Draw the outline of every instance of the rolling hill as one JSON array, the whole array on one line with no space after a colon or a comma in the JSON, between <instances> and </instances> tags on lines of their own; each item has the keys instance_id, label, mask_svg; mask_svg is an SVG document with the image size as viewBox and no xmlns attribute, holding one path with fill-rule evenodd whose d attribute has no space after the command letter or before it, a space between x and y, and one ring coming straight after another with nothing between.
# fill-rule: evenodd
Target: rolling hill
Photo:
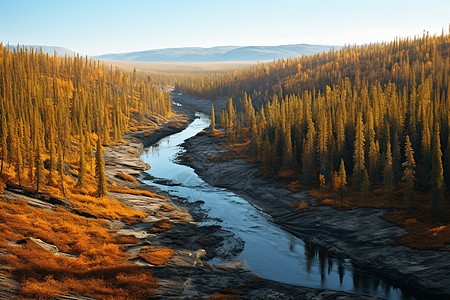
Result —
<instances>
[{"instance_id":1,"label":"rolling hill","mask_svg":"<svg viewBox=\"0 0 450 300\"><path fill-rule=\"evenodd\" d=\"M57 55L61 57L67 56L72 57L75 55L75 52L66 48L57 46L34 45L33 45L19 45L19 47L23 47L24 46L29 49L35 49L35 51L40 51L42 48L42 52L51 55L56 51ZM9 49L13 51L17 46L13 45L9 45L9 48ZM8 47L6 44L5 47Z\"/></svg>"},{"instance_id":2,"label":"rolling hill","mask_svg":"<svg viewBox=\"0 0 450 300\"><path fill-rule=\"evenodd\" d=\"M106 54L92 57L96 59L128 61L153 62L176 62L193 63L242 61L249 62L264 61L283 58L300 56L304 54L312 54L328 50L332 48L341 48L336 46L324 45L295 44L291 45L269 46L223 46L207 48L196 47L172 48L159 49L143 51L112 54Z\"/></svg>"}]
</instances>

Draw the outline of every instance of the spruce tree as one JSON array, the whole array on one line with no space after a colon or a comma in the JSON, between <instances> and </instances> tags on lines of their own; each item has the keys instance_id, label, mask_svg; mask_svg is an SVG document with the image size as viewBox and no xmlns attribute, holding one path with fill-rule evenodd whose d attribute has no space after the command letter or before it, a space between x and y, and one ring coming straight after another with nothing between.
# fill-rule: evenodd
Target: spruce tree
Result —
<instances>
[{"instance_id":1,"label":"spruce tree","mask_svg":"<svg viewBox=\"0 0 450 300\"><path fill-rule=\"evenodd\" d=\"M434 216L438 217L440 213L440 203L443 197L444 189L443 164L442 166L442 156L440 140L440 134L439 129L436 128L433 139L434 141L431 165L432 165L430 180L430 184L432 187L432 191Z\"/></svg>"},{"instance_id":2,"label":"spruce tree","mask_svg":"<svg viewBox=\"0 0 450 300\"><path fill-rule=\"evenodd\" d=\"M38 144L36 148L35 159L35 174L36 188L36 192L39 192L44 176L44 167L41 155L42 142L38 142Z\"/></svg>"},{"instance_id":3,"label":"spruce tree","mask_svg":"<svg viewBox=\"0 0 450 300\"><path fill-rule=\"evenodd\" d=\"M211 110L211 124L210 122L211 132L214 133L215 131L215 117L214 106L212 103Z\"/></svg>"},{"instance_id":4,"label":"spruce tree","mask_svg":"<svg viewBox=\"0 0 450 300\"><path fill-rule=\"evenodd\" d=\"M353 181L354 187L358 190L362 190L362 182L365 168L364 161L364 144L365 140L364 135L364 126L361 113L359 113L357 120L354 147L355 148L353 158L354 158Z\"/></svg>"},{"instance_id":5,"label":"spruce tree","mask_svg":"<svg viewBox=\"0 0 450 300\"><path fill-rule=\"evenodd\" d=\"M345 194L347 186L346 173L345 168L344 161L342 158L341 160L339 172L340 184L339 189L340 199L341 207L343 204L344 194Z\"/></svg>"},{"instance_id":6,"label":"spruce tree","mask_svg":"<svg viewBox=\"0 0 450 300\"><path fill-rule=\"evenodd\" d=\"M3 170L4 162L7 158L8 154L7 149L8 148L7 141L7 137L8 133L7 126L6 112L2 109L2 116L0 132L1 136L2 160L1 164L0 175L3 174Z\"/></svg>"},{"instance_id":7,"label":"spruce tree","mask_svg":"<svg viewBox=\"0 0 450 300\"><path fill-rule=\"evenodd\" d=\"M86 175L86 166L85 151L85 147L84 134L80 132L80 136L79 147L80 147L79 152L79 167L78 180L76 186L78 187L82 187L85 185Z\"/></svg>"},{"instance_id":8,"label":"spruce tree","mask_svg":"<svg viewBox=\"0 0 450 300\"><path fill-rule=\"evenodd\" d=\"M61 191L64 197L66 197L66 192L64 182L64 150L60 143L59 142L58 151L58 166L60 178L60 183Z\"/></svg>"},{"instance_id":9,"label":"spruce tree","mask_svg":"<svg viewBox=\"0 0 450 300\"><path fill-rule=\"evenodd\" d=\"M385 188L388 192L388 196L391 202L392 205L393 203L394 181L393 167L392 163L392 159L391 146L390 142L388 142L386 147L386 151L384 164L383 175L383 184Z\"/></svg>"},{"instance_id":10,"label":"spruce tree","mask_svg":"<svg viewBox=\"0 0 450 300\"><path fill-rule=\"evenodd\" d=\"M402 165L404 169L402 180L405 184L404 197L407 203L407 209L408 213L411 213L411 203L414 197L415 191L414 183L415 177L415 168L416 166L414 158L414 152L410 140L409 135L407 135L405 142L405 161Z\"/></svg>"},{"instance_id":11,"label":"spruce tree","mask_svg":"<svg viewBox=\"0 0 450 300\"><path fill-rule=\"evenodd\" d=\"M304 183L307 185L311 184L313 177L313 173L315 166L315 145L316 133L314 123L311 118L308 121L308 130L306 136L306 144L304 147L302 162L303 162L302 174Z\"/></svg>"},{"instance_id":12,"label":"spruce tree","mask_svg":"<svg viewBox=\"0 0 450 300\"><path fill-rule=\"evenodd\" d=\"M95 167L97 183L97 195L100 199L101 198L105 197L107 194L106 181L106 177L104 167L104 162L102 154L102 147L100 135L99 135L97 140L96 157L95 155L96 161L96 167Z\"/></svg>"}]
</instances>

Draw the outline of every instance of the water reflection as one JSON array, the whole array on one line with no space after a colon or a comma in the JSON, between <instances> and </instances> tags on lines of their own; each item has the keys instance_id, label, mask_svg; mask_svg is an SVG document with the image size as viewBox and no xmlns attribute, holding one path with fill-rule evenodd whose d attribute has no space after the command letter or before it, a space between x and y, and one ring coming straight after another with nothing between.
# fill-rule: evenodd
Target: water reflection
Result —
<instances>
[{"instance_id":1,"label":"water reflection","mask_svg":"<svg viewBox=\"0 0 450 300\"><path fill-rule=\"evenodd\" d=\"M237 195L224 189L211 186L198 177L192 168L173 162L181 150L180 144L186 139L194 135L209 125L209 119L203 115L192 123L183 131L165 138L142 153L141 158L153 167L147 172L155 178L152 184L175 195L183 197L192 202L200 200L205 203L201 206L208 211L209 218L203 224L220 224L245 242L245 249L234 259L241 260L254 272L265 278L296 285L344 291L353 293L364 294L387 299L410 299L401 290L394 287L390 282L359 270L347 260L330 256L325 249L316 247L279 228L269 221L268 216L257 210L246 201ZM212 263L234 263L216 259ZM164 185L164 181L171 184Z\"/></svg>"}]
</instances>

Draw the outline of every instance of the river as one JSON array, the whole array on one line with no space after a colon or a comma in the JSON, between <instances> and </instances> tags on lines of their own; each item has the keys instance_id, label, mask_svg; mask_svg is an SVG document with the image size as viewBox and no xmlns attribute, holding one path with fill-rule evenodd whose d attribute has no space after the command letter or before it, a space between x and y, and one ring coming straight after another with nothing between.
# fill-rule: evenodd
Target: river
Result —
<instances>
[{"instance_id":1,"label":"river","mask_svg":"<svg viewBox=\"0 0 450 300\"><path fill-rule=\"evenodd\" d=\"M195 120L183 131L161 139L160 141L142 152L141 159L151 165L151 169L147 171L157 182L168 181L173 184L167 185L161 184L151 181L146 182L174 195L185 198L192 202L200 200L205 203L201 207L207 211L209 217L203 224L217 224L230 231L245 242L244 250L236 257L231 260L225 261L214 259L208 263L221 264L232 264L237 261L242 263L253 272L264 278L294 285L343 291L358 294L362 294L387 299L414 299L388 280L375 276L355 267L350 260L331 257L325 252L309 244L280 228L270 221L270 216L258 210L241 197L228 190L212 186L202 180L190 167L179 164L176 158L183 149L179 146L187 139L209 126L209 117L198 113Z\"/></svg>"}]
</instances>

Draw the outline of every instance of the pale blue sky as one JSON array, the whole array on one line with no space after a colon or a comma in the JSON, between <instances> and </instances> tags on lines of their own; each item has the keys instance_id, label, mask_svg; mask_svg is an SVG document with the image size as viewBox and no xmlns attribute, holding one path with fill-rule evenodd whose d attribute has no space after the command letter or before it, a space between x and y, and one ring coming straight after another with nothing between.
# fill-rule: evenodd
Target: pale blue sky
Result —
<instances>
[{"instance_id":1,"label":"pale blue sky","mask_svg":"<svg viewBox=\"0 0 450 300\"><path fill-rule=\"evenodd\" d=\"M205 47L224 45L271 45L304 43L341 45L346 44L360 44L385 40L389 41L398 36L409 36L422 33L424 29L432 33L441 33L442 26L448 33L450 20L450 0L389 0L366 1L296 0L221 0L166 0L162 1L146 0L78 0L57 1L53 0L0 0L0 42L14 44L33 44L62 46L83 54L93 55L97 54L123 52L172 47L198 46Z\"/></svg>"}]
</instances>

